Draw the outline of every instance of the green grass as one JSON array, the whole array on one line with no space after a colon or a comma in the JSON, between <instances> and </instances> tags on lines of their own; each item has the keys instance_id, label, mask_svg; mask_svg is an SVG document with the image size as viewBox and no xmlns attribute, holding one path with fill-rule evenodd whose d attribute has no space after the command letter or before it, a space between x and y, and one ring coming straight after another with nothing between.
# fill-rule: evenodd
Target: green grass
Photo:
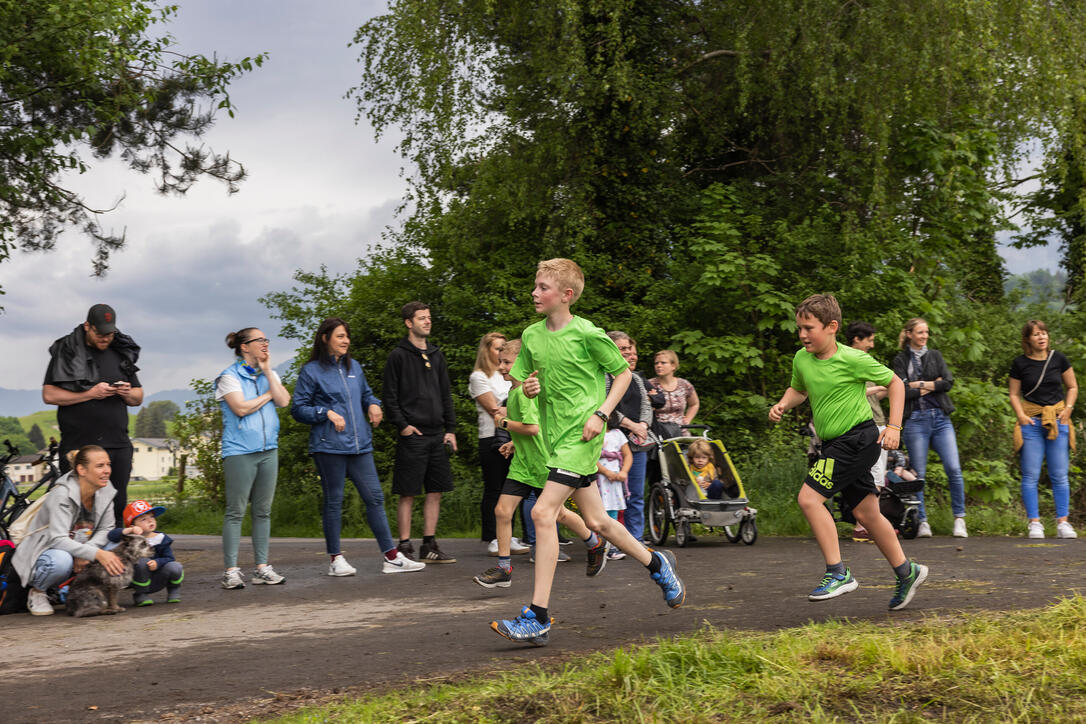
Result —
<instances>
[{"instance_id":1,"label":"green grass","mask_svg":"<svg viewBox=\"0 0 1086 724\"><path fill-rule=\"evenodd\" d=\"M766 634L709 629L653 644L580 657L552 666L512 663L525 657L517 655L499 669L458 683L428 684L309 709L272 721L293 724L341 721L364 722L518 723L629 722L909 722L1083 721L1086 717L1086 599L1076 596L1036 611L927 618L918 622L831 622Z\"/></svg>"}]
</instances>

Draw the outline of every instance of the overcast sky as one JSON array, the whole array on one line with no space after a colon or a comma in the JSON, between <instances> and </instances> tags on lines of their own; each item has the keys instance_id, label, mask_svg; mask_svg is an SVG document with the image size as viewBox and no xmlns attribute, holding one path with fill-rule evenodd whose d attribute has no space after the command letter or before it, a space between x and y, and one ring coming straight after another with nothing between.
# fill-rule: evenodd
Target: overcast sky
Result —
<instances>
[{"instance_id":1,"label":"overcast sky","mask_svg":"<svg viewBox=\"0 0 1086 724\"><path fill-rule=\"evenodd\" d=\"M92 206L109 207L124 193L124 204L106 219L105 228L127 229L128 247L115 256L106 279L90 278L91 245L77 233L68 233L50 254L18 254L0 267L5 312L0 318L0 388L39 388L48 359L48 345L83 320L90 305L105 301L116 308L119 327L143 346L140 377L148 393L187 386L192 377L210 378L232 361L223 341L226 332L254 324L273 337L272 358L276 365L292 353L294 345L275 337L280 327L257 300L266 293L290 289L293 271L327 265L332 272L351 270L386 226L395 223L394 212L404 188L393 138L377 143L369 125L354 123L355 105L342 97L358 80L357 50L347 47L357 26L384 9L384 3L371 0L303 2L296 0L180 0L180 15L170 28L181 49L236 60L265 51L271 55L265 65L230 86L237 118L221 117L205 143L217 151L228 150L249 169L249 177L233 197L211 180L200 181L184 198L164 198L155 194L152 180L107 163L73 183ZM1056 266L1055 250L1007 251L1010 272Z\"/></svg>"},{"instance_id":2,"label":"overcast sky","mask_svg":"<svg viewBox=\"0 0 1086 724\"><path fill-rule=\"evenodd\" d=\"M40 387L51 341L72 330L93 303L107 302L117 310L118 326L142 346L140 378L148 392L187 386L191 377L212 377L232 361L223 341L227 332L254 324L274 337L280 328L257 298L270 292L290 289L293 271L327 265L333 273L352 269L387 225L395 223L394 212L404 188L393 138L377 143L368 123L355 124L355 103L342 97L360 76L356 49L347 48L356 27L385 8L382 2L230 0L181 0L179 18L169 26L181 49L236 60L262 52L271 54L265 65L230 86L237 117L222 116L205 140L208 147L228 151L246 166L250 176L233 197L213 180L202 180L183 198L158 197L151 180L110 163L78 179L76 185L92 206L107 207L126 194L120 209L106 217L105 228L127 229L127 248L115 255L106 279L90 278L91 245L77 233L66 233L52 254L19 254L0 267L4 312L0 319L0 387L20 389ZM276 365L293 352L293 344L274 338L271 356Z\"/></svg>"}]
</instances>

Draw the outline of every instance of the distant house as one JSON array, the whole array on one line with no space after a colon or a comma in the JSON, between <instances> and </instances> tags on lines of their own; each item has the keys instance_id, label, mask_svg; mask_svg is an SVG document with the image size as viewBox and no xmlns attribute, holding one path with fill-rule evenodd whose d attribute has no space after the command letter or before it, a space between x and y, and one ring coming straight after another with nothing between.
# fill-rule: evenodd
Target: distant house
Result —
<instances>
[{"instance_id":1,"label":"distant house","mask_svg":"<svg viewBox=\"0 0 1086 724\"><path fill-rule=\"evenodd\" d=\"M7 472L10 478L17 483L25 483L37 481L44 475L44 465L39 463L42 457L40 453L17 456L8 462L7 467Z\"/></svg>"},{"instance_id":2,"label":"distant house","mask_svg":"<svg viewBox=\"0 0 1086 724\"><path fill-rule=\"evenodd\" d=\"M156 480L166 476L175 464L174 453L168 446L176 442L165 438L150 438L138 437L132 438L133 452L133 459L131 475L131 479Z\"/></svg>"}]
</instances>

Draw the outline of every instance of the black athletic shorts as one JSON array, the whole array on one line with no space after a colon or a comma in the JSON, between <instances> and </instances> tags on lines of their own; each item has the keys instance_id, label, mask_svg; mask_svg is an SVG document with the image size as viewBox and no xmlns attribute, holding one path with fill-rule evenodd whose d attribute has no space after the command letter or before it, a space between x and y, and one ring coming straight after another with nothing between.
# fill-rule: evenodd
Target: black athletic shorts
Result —
<instances>
[{"instance_id":1,"label":"black athletic shorts","mask_svg":"<svg viewBox=\"0 0 1086 724\"><path fill-rule=\"evenodd\" d=\"M879 431L874 422L869 420L854 427L832 440L823 441L821 456L808 473L804 483L828 499L839 492L850 507L855 507L869 494L878 495L871 470L880 455L880 448L877 442Z\"/></svg>"},{"instance_id":2,"label":"black athletic shorts","mask_svg":"<svg viewBox=\"0 0 1086 724\"><path fill-rule=\"evenodd\" d=\"M511 478L507 478L504 483L501 491L501 495L509 495L519 497L523 499L530 497L533 493L537 494L541 491L540 488L529 485Z\"/></svg>"},{"instance_id":3,"label":"black athletic shorts","mask_svg":"<svg viewBox=\"0 0 1086 724\"><path fill-rule=\"evenodd\" d=\"M549 468L548 481L552 481L572 488L576 490L590 486L596 481L596 474L586 475L580 475L574 472L558 468Z\"/></svg>"},{"instance_id":4,"label":"black athletic shorts","mask_svg":"<svg viewBox=\"0 0 1086 724\"><path fill-rule=\"evenodd\" d=\"M418 435L398 436L393 474L392 493L402 496L414 497L423 493L451 492L454 488L452 474L448 453L445 448L443 433L428 435Z\"/></svg>"}]
</instances>

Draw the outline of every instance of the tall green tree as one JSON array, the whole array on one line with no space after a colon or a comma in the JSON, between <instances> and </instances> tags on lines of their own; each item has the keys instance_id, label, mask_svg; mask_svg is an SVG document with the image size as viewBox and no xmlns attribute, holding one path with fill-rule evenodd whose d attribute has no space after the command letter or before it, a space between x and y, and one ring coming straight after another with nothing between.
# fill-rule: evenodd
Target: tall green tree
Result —
<instances>
[{"instance_id":1,"label":"tall green tree","mask_svg":"<svg viewBox=\"0 0 1086 724\"><path fill-rule=\"evenodd\" d=\"M40 426L35 422L27 434L28 439L33 446L35 450L40 450L45 448L47 444L46 440Z\"/></svg>"},{"instance_id":2,"label":"tall green tree","mask_svg":"<svg viewBox=\"0 0 1086 724\"><path fill-rule=\"evenodd\" d=\"M32 444L17 417L0 416L0 441L7 441L17 448L20 454L24 455L33 453L40 449ZM0 454L5 454L7 451L0 447Z\"/></svg>"},{"instance_id":3,"label":"tall green tree","mask_svg":"<svg viewBox=\"0 0 1086 724\"><path fill-rule=\"evenodd\" d=\"M136 416L135 427L135 435L141 437L167 437L167 423L179 413L180 409L176 403L168 400L159 400L144 406Z\"/></svg>"},{"instance_id":4,"label":"tall green tree","mask_svg":"<svg viewBox=\"0 0 1086 724\"><path fill-rule=\"evenodd\" d=\"M61 231L76 227L95 241L94 272L104 273L110 252L123 246L124 236L103 229L100 219L107 210L93 207L65 184L72 173L85 173L94 159L116 155L138 173L154 173L159 192L182 194L200 177L215 177L233 192L246 173L228 154L212 152L198 142L220 109L233 113L227 85L240 74L262 63L262 54L235 62L179 53L163 26L177 13L177 7L141 0L88 0L78 3L56 3L43 0L0 0L0 179L0 263L17 247L32 250L53 248Z\"/></svg>"}]
</instances>

